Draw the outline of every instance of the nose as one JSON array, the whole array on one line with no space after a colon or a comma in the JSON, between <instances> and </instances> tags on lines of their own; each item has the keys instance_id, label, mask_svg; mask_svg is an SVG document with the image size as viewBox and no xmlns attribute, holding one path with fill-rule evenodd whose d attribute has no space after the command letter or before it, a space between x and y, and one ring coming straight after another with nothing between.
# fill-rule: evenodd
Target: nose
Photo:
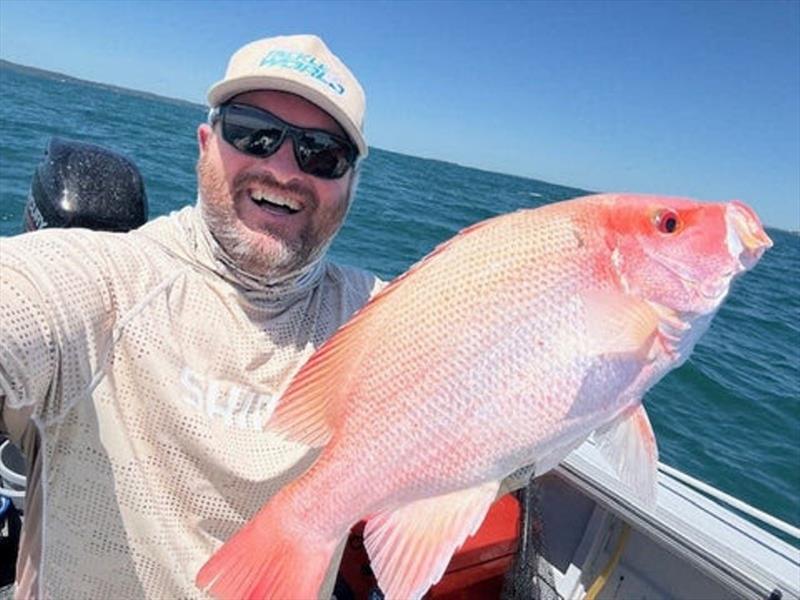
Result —
<instances>
[{"instance_id":1,"label":"nose","mask_svg":"<svg viewBox=\"0 0 800 600\"><path fill-rule=\"evenodd\" d=\"M738 257L745 268L751 268L761 257L765 251L773 246L773 242L766 233L756 213L747 205L739 201L731 201L726 208L726 218L728 225L728 245L732 255Z\"/></svg>"},{"instance_id":2,"label":"nose","mask_svg":"<svg viewBox=\"0 0 800 600\"><path fill-rule=\"evenodd\" d=\"M290 136L286 136L283 142L276 152L267 157L260 159L280 181L285 182L303 175L296 160L294 150L294 141Z\"/></svg>"}]
</instances>

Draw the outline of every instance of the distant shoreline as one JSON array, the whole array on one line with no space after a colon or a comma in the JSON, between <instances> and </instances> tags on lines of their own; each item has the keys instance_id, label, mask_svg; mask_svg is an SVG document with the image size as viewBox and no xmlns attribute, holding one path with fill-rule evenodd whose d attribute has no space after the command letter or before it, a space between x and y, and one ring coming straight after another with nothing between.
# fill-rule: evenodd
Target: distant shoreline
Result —
<instances>
[{"instance_id":1,"label":"distant shoreline","mask_svg":"<svg viewBox=\"0 0 800 600\"><path fill-rule=\"evenodd\" d=\"M152 99L165 102L199 108L202 110L207 110L204 105L181 99L164 96L153 93L80 78L57 72L21 64L10 61L4 59L0 59L0 68L6 68L14 71L37 76L49 79L63 80L101 88L114 91L119 91L128 94L143 98Z\"/></svg>"},{"instance_id":2,"label":"distant shoreline","mask_svg":"<svg viewBox=\"0 0 800 600\"><path fill-rule=\"evenodd\" d=\"M0 58L0 69L5 68L25 74L29 74L53 80L60 80L69 81L113 91L121 92L138 97L166 102L206 110L205 105L181 99L164 96L158 94L80 78L62 73L25 65ZM453 161L439 158L408 154L394 150L390 150L373 146L369 146L384 152L442 163L483 172L503 175L525 179L529 179L560 187L570 188L583 193L590 194L595 192L570 185L553 183L549 181L537 179L530 176L492 171L485 168L457 163Z\"/></svg>"}]
</instances>

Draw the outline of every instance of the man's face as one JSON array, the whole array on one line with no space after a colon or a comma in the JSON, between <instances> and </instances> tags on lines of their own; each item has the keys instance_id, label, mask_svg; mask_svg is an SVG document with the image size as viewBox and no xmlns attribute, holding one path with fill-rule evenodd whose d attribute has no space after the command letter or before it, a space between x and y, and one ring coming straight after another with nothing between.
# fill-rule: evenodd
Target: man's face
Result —
<instances>
[{"instance_id":1,"label":"man's face","mask_svg":"<svg viewBox=\"0 0 800 600\"><path fill-rule=\"evenodd\" d=\"M274 280L295 272L319 256L340 226L347 211L353 178L352 168L339 179L323 179L302 172L295 160L292 140L287 138L277 152L266 158L250 156L239 151L222 138L219 123L212 129L207 123L197 128L200 153L197 169L202 211L213 235L239 267L252 274ZM236 102L264 109L297 126L323 129L344 137L344 131L333 118L317 106L298 96L276 91L251 91L235 97ZM299 210L289 210L281 204L287 204Z\"/></svg>"}]
</instances>

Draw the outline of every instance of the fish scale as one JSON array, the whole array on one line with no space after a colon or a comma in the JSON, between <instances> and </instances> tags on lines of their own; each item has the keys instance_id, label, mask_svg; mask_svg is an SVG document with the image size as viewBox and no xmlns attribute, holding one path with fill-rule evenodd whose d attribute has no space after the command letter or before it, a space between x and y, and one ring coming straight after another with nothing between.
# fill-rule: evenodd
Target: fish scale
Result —
<instances>
[{"instance_id":1,"label":"fish scale","mask_svg":"<svg viewBox=\"0 0 800 600\"><path fill-rule=\"evenodd\" d=\"M740 203L702 205L690 200L649 196L599 195L500 216L468 228L387 287L313 355L288 386L268 427L296 441L325 447L307 473L284 488L199 571L197 583L224 597L308 597L316 595L332 553L354 523L366 518L365 541L377 579L388 598L418 598L440 577L452 553L480 523L503 479L516 469L534 463L537 474L547 471L597 428L602 448L625 482L646 503L654 500L657 447L641 401L644 392L669 370L684 361L725 296L733 276L754 264L771 242L752 211ZM668 231L658 229L665 213L677 224Z\"/></svg>"}]
</instances>

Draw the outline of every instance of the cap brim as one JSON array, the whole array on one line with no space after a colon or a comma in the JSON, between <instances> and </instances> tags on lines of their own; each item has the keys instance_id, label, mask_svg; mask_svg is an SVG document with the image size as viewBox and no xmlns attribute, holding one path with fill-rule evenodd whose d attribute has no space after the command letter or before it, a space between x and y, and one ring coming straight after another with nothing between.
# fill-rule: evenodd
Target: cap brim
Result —
<instances>
[{"instance_id":1,"label":"cap brim","mask_svg":"<svg viewBox=\"0 0 800 600\"><path fill-rule=\"evenodd\" d=\"M326 112L338 122L348 136L355 144L359 153L359 158L365 158L368 153L368 148L365 140L358 126L352 121L348 115L325 95L314 88L291 79L261 75L257 76L248 76L218 82L209 89L207 96L209 107L216 107L239 94L256 90L271 90L287 92L300 96L313 103Z\"/></svg>"}]
</instances>

